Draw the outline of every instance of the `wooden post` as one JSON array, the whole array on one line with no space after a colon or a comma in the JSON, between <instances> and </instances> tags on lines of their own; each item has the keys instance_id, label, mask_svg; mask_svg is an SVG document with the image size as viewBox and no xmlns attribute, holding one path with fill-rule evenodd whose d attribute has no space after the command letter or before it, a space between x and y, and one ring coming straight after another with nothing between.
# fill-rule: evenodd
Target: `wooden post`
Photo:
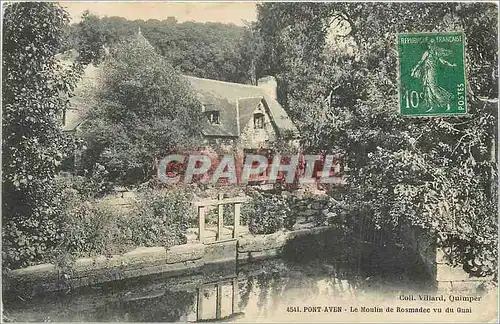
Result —
<instances>
[{"instance_id":1,"label":"wooden post","mask_svg":"<svg viewBox=\"0 0 500 324\"><path fill-rule=\"evenodd\" d=\"M199 227L198 236L198 240L203 243L204 241L205 221L206 206L200 206L198 209Z\"/></svg>"},{"instance_id":2,"label":"wooden post","mask_svg":"<svg viewBox=\"0 0 500 324\"><path fill-rule=\"evenodd\" d=\"M239 292L238 282L237 278L234 278L232 282L232 314L234 314L238 312L238 294Z\"/></svg>"},{"instance_id":3,"label":"wooden post","mask_svg":"<svg viewBox=\"0 0 500 324\"><path fill-rule=\"evenodd\" d=\"M225 207L221 204L219 204L218 207L218 218L217 227L218 225L216 241L219 240L221 240L222 236L223 226L223 207ZM222 200L223 198L223 194L219 194L218 196L218 200Z\"/></svg>"},{"instance_id":4,"label":"wooden post","mask_svg":"<svg viewBox=\"0 0 500 324\"><path fill-rule=\"evenodd\" d=\"M240 222L241 204L239 203L235 203L234 206L234 221L233 234L233 238L238 238L239 232Z\"/></svg>"},{"instance_id":5,"label":"wooden post","mask_svg":"<svg viewBox=\"0 0 500 324\"><path fill-rule=\"evenodd\" d=\"M222 298L222 287L221 283L218 283L216 286L216 319L221 319Z\"/></svg>"},{"instance_id":6,"label":"wooden post","mask_svg":"<svg viewBox=\"0 0 500 324\"><path fill-rule=\"evenodd\" d=\"M197 306L196 321L198 321L202 320L202 315L203 309L202 304L203 306L203 287L197 289Z\"/></svg>"}]
</instances>

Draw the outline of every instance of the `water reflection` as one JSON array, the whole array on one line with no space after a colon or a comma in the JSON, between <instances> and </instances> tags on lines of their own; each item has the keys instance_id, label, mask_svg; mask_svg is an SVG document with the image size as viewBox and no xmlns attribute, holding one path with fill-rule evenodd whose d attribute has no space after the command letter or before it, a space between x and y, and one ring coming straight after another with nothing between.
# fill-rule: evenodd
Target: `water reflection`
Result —
<instances>
[{"instance_id":1,"label":"water reflection","mask_svg":"<svg viewBox=\"0 0 500 324\"><path fill-rule=\"evenodd\" d=\"M289 305L298 305L306 301L323 299L337 302L356 299L371 294L383 294L394 297L402 291L407 292L412 289L423 289L426 284L402 278L395 280L393 276L362 276L353 271L348 264L326 262L322 259L310 261L305 264L276 259L271 261L249 264L236 268L235 264L223 265L203 270L199 273L187 277L167 278L158 276L107 284L77 290L67 293L48 294L23 301L13 296L7 296L5 302L7 319L14 321L88 321L97 322L114 321L137 322L190 322L266 318L277 312L282 312Z\"/></svg>"},{"instance_id":2,"label":"water reflection","mask_svg":"<svg viewBox=\"0 0 500 324\"><path fill-rule=\"evenodd\" d=\"M197 289L197 311L188 315L186 319L188 321L208 321L226 319L231 319L240 313L239 310L238 300L239 294L238 289L239 287L236 275L231 281L222 281L210 284L206 284Z\"/></svg>"}]
</instances>

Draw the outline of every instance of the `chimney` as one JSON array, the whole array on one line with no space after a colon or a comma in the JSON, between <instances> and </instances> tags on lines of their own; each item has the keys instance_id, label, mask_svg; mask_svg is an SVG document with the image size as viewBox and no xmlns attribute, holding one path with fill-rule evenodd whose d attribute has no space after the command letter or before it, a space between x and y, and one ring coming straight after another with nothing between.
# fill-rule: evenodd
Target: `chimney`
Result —
<instances>
[{"instance_id":1,"label":"chimney","mask_svg":"<svg viewBox=\"0 0 500 324\"><path fill-rule=\"evenodd\" d=\"M257 86L265 90L266 94L272 98L272 99L277 100L277 82L274 76L266 76L261 78L257 80Z\"/></svg>"}]
</instances>

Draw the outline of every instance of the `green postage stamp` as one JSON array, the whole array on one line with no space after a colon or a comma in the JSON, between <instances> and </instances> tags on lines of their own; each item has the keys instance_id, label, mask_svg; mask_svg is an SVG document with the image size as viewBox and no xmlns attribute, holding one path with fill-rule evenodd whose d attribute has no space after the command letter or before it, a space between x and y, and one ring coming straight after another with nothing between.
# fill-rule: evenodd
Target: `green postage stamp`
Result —
<instances>
[{"instance_id":1,"label":"green postage stamp","mask_svg":"<svg viewBox=\"0 0 500 324\"><path fill-rule=\"evenodd\" d=\"M467 114L466 95L466 84L464 60L464 34L460 32L452 33L428 33L398 34L399 74L399 99L400 111L403 116L439 116L462 115Z\"/></svg>"}]
</instances>

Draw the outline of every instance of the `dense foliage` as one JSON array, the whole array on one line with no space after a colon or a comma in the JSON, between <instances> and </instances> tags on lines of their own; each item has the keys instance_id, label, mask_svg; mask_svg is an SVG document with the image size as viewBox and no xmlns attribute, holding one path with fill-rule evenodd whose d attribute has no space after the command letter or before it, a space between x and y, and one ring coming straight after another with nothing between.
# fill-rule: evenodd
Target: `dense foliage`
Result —
<instances>
[{"instance_id":1,"label":"dense foliage","mask_svg":"<svg viewBox=\"0 0 500 324\"><path fill-rule=\"evenodd\" d=\"M127 185L140 183L151 180L156 171L156 163L170 152L182 152L192 148L197 148L201 134L201 107L185 80L158 54L154 50L144 37L139 34L121 45L102 63L102 81L96 97L96 105L90 109L89 114L80 134L87 148L84 155L84 168L95 172L100 163L107 172L107 178L113 182Z\"/></svg>"},{"instance_id":2,"label":"dense foliage","mask_svg":"<svg viewBox=\"0 0 500 324\"><path fill-rule=\"evenodd\" d=\"M2 72L4 76L3 94L3 157L2 254L4 270L45 262L65 263L64 258L76 255L107 254L123 252L133 247L142 246L180 244L185 241L184 233L192 217L188 195L174 190L163 194L149 192L140 197L139 202L130 213L117 211L115 207L96 201L95 196L106 192L117 182L131 183L149 179L154 170L155 158L160 158L170 150L184 148L197 141L199 104L171 66L161 58L141 36L117 47L112 57L105 57L103 43L99 35L103 31L95 28L95 17L87 14L83 16L83 26L78 58L73 64L63 65L56 56L64 44L64 32L69 16L59 5L48 3L17 3L7 5L4 14L4 27ZM81 135L87 147L85 152L86 172L82 176L57 177L63 159L74 152L76 140L71 134L62 135L62 116L85 64L99 62L103 59L106 73L97 102Z\"/></svg>"},{"instance_id":3,"label":"dense foliage","mask_svg":"<svg viewBox=\"0 0 500 324\"><path fill-rule=\"evenodd\" d=\"M241 219L242 217L242 222L248 225L250 233L255 234L269 234L274 233L285 228L291 229L295 223L295 219L292 214L290 198L274 194L269 194L255 193L251 201L243 205Z\"/></svg>"},{"instance_id":4,"label":"dense foliage","mask_svg":"<svg viewBox=\"0 0 500 324\"><path fill-rule=\"evenodd\" d=\"M67 208L64 214L65 220L64 230L65 234L63 256L81 256L112 255L126 252L141 246L168 246L186 243L185 234L189 224L195 218L194 210L190 204L192 196L184 190L173 189L168 191L144 190L137 193L136 200L129 206L117 206L115 198L102 201L95 200L73 189L73 181L69 181L60 181L60 185L64 191L64 204Z\"/></svg>"},{"instance_id":5,"label":"dense foliage","mask_svg":"<svg viewBox=\"0 0 500 324\"><path fill-rule=\"evenodd\" d=\"M62 159L71 149L71 143L63 137L61 129L61 115L67 104L67 96L71 91L77 76L72 68L64 69L59 65L54 56L62 45L63 31L68 21L68 14L56 3L11 3L4 6L3 21L3 44L2 67L3 81L2 94L3 98L2 123L2 256L4 269L29 265L37 262L49 254L62 241L60 194L54 184L53 179Z\"/></svg>"},{"instance_id":6,"label":"dense foliage","mask_svg":"<svg viewBox=\"0 0 500 324\"><path fill-rule=\"evenodd\" d=\"M233 82L250 83L252 72L250 68L252 58L250 48L244 48L245 44L249 44L246 40L249 36L247 28L219 23L201 23L191 22L177 23L174 17L170 17L162 21L151 19L146 21L140 20L131 21L121 17L106 17L100 18L87 12L81 22L70 26L67 32L67 43L63 49L77 48L92 53L98 53L103 45L111 48L123 41L135 36L139 29L148 40L160 54L183 73L195 76Z\"/></svg>"},{"instance_id":7,"label":"dense foliage","mask_svg":"<svg viewBox=\"0 0 500 324\"><path fill-rule=\"evenodd\" d=\"M71 50L76 49L79 54L79 58L84 64L95 63L96 65L100 63L105 55L106 33L105 27L100 22L99 17L90 13L86 10L82 16L82 19L77 28L73 28L69 27L66 29L65 40L62 50Z\"/></svg>"},{"instance_id":8,"label":"dense foliage","mask_svg":"<svg viewBox=\"0 0 500 324\"><path fill-rule=\"evenodd\" d=\"M470 272L479 275L494 274L497 268L497 164L494 147L497 134L497 104L490 104L482 98L493 99L498 98L497 53L497 8L494 4L480 3L355 3L293 4L267 3L259 6L259 19L257 28L265 41L266 55L261 60L263 66L274 70L281 85L280 99L301 128L305 149L312 152L325 150L343 153L347 167L346 174L349 183L344 199L352 208L372 217L374 221L385 226L395 226L403 221L439 232L442 245L453 245L453 260ZM466 36L469 116L463 117L404 119L398 113L396 32L425 32L463 30Z\"/></svg>"},{"instance_id":9,"label":"dense foliage","mask_svg":"<svg viewBox=\"0 0 500 324\"><path fill-rule=\"evenodd\" d=\"M152 190L141 192L140 204L132 212L132 217L128 226L131 230L131 239L133 239L135 246L163 246L168 247L173 245L186 244L186 239L185 235L187 229L194 219L197 219L197 215L191 204L193 196L185 190L179 189L171 189L164 191L158 191Z\"/></svg>"}]
</instances>

